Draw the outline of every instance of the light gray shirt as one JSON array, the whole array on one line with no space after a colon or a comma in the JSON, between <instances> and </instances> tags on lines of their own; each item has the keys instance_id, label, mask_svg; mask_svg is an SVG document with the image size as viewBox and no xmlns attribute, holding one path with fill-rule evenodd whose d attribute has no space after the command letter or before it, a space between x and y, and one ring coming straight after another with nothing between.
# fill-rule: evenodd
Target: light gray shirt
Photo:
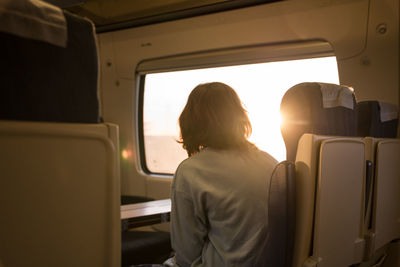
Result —
<instances>
[{"instance_id":1,"label":"light gray shirt","mask_svg":"<svg viewBox=\"0 0 400 267\"><path fill-rule=\"evenodd\" d=\"M250 148L246 150L218 150L207 148L180 163L176 172L172 186L171 235L172 247L176 253L175 260L177 266L256 266L262 255L268 235L268 193L270 178L277 161L270 155L255 148Z\"/></svg>"}]
</instances>

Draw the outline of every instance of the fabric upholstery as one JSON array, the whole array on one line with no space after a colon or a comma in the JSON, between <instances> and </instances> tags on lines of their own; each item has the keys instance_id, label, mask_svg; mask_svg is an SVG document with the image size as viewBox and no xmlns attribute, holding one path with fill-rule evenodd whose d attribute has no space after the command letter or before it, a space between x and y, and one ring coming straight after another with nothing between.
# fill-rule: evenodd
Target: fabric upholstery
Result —
<instances>
[{"instance_id":1,"label":"fabric upholstery","mask_svg":"<svg viewBox=\"0 0 400 267\"><path fill-rule=\"evenodd\" d=\"M67 38L67 30L65 17L61 9L55 6L40 0L13 0L11 1L2 1L0 11L0 31L5 32L22 37L44 41L58 46L65 47Z\"/></svg>"},{"instance_id":2,"label":"fabric upholstery","mask_svg":"<svg viewBox=\"0 0 400 267\"><path fill-rule=\"evenodd\" d=\"M122 195L121 195L121 205L135 204L138 203L146 202L155 200L155 199L147 197L141 196Z\"/></svg>"},{"instance_id":3,"label":"fabric upholstery","mask_svg":"<svg viewBox=\"0 0 400 267\"><path fill-rule=\"evenodd\" d=\"M170 257L172 250L170 242L170 234L167 232L134 231L133 231L122 231L122 249L121 266L129 266L134 264L138 264L161 263Z\"/></svg>"},{"instance_id":4,"label":"fabric upholstery","mask_svg":"<svg viewBox=\"0 0 400 267\"><path fill-rule=\"evenodd\" d=\"M172 251L169 232L139 231L141 230L131 230L129 231L122 231L122 251L121 258L122 266L130 266L134 264L161 263L169 257ZM151 198L138 196L121 195L121 205L134 204L155 200Z\"/></svg>"},{"instance_id":5,"label":"fabric upholstery","mask_svg":"<svg viewBox=\"0 0 400 267\"><path fill-rule=\"evenodd\" d=\"M390 118L386 121L381 119L381 104L377 101L363 101L358 103L357 104L358 121L357 132L358 136L367 136L379 138L396 138L397 134L398 120L398 114L396 109L394 112L397 116Z\"/></svg>"},{"instance_id":6,"label":"fabric upholstery","mask_svg":"<svg viewBox=\"0 0 400 267\"><path fill-rule=\"evenodd\" d=\"M68 34L67 47L63 48L41 41L19 37L5 32L0 32L0 51L2 51L2 63L0 67L2 90L0 90L0 120L7 120L63 122L99 123L98 78L98 57L93 25L90 21L78 17L64 11L67 22Z\"/></svg>"},{"instance_id":7,"label":"fabric upholstery","mask_svg":"<svg viewBox=\"0 0 400 267\"><path fill-rule=\"evenodd\" d=\"M357 132L356 121L357 123L357 115L356 108L352 109L344 106L339 106L328 108L323 108L323 101L320 83L302 83L294 86L288 90L282 98L281 107L281 113L283 117L283 123L281 127L281 131L285 142L287 153L287 160L294 161L296 156L297 144L300 137L305 133L310 133L322 135L351 136L356 136ZM353 100L353 106L356 107L356 100L353 92L352 96ZM343 87L336 85L340 90Z\"/></svg>"},{"instance_id":8,"label":"fabric upholstery","mask_svg":"<svg viewBox=\"0 0 400 267\"><path fill-rule=\"evenodd\" d=\"M266 262L265 266L271 266L292 267L292 260L294 244L295 226L295 165L291 162L285 161L278 164L275 168L271 177L269 192L268 212L269 228L269 234L267 248Z\"/></svg>"}]
</instances>

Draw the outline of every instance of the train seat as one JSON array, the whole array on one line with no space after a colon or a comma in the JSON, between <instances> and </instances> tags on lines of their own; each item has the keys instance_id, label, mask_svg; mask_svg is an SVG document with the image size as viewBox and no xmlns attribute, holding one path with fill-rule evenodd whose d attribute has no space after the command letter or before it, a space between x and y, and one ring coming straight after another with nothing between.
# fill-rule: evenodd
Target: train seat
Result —
<instances>
[{"instance_id":1,"label":"train seat","mask_svg":"<svg viewBox=\"0 0 400 267\"><path fill-rule=\"evenodd\" d=\"M282 98L281 107L281 113L283 117L284 126L281 129L287 152L287 160L294 161L296 156L297 147L298 141L303 133L312 133L321 135L344 136L356 136L357 132L356 124L357 116L355 95L350 87L324 83L300 83L289 89Z\"/></svg>"},{"instance_id":2,"label":"train seat","mask_svg":"<svg viewBox=\"0 0 400 267\"><path fill-rule=\"evenodd\" d=\"M292 267L295 227L295 172L294 163L287 161L285 161L278 164L272 173L269 191L268 210L269 235L268 242L266 246L266 251L265 264L262 266L271 266Z\"/></svg>"},{"instance_id":3,"label":"train seat","mask_svg":"<svg viewBox=\"0 0 400 267\"><path fill-rule=\"evenodd\" d=\"M1 216L0 239L0 259L5 266L119 266L121 249L120 196L118 138L118 126L99 122L98 75L98 59L94 27L90 21L63 11L49 4L36 1L3 1L0 10L0 46L2 53L2 89L0 93L0 173L0 212Z\"/></svg>"},{"instance_id":4,"label":"train seat","mask_svg":"<svg viewBox=\"0 0 400 267\"><path fill-rule=\"evenodd\" d=\"M358 136L366 136L365 141L367 145L367 151L366 158L372 165L372 175L370 184L369 197L370 201L367 219L365 223L365 228L367 232L368 241L366 255L366 259L372 258L386 248L389 243L394 240L400 238L400 227L399 223L400 213L400 170L398 164L400 161L400 140L396 139L398 123L398 108L396 105L377 101L365 101L357 103L358 117Z\"/></svg>"},{"instance_id":5,"label":"train seat","mask_svg":"<svg viewBox=\"0 0 400 267\"><path fill-rule=\"evenodd\" d=\"M363 233L363 193L365 178L365 144L362 138L350 137L340 137L304 134L299 141L296 159L296 216L295 267L304 264L308 266L346 266L362 262L365 244Z\"/></svg>"},{"instance_id":6,"label":"train seat","mask_svg":"<svg viewBox=\"0 0 400 267\"><path fill-rule=\"evenodd\" d=\"M61 10L45 2L44 1L9 1L2 6L0 20L0 48L4 51L2 59L3 63L0 67L4 77L0 94L0 119L12 123L16 121L25 122L51 122L61 130L67 127L64 123L70 123L71 127L82 129L77 131L76 135L99 131L98 135L105 136L104 129L112 129L111 124L101 124L100 105L98 90L99 70L97 44L94 26L91 21ZM149 232L145 236L142 232L133 238L131 233L118 231L118 237L113 237L109 241L118 251L113 263L106 266L118 266L121 259L121 238L124 242L124 254L133 254L144 255L132 249L141 244L153 245L153 248L159 248L160 242L170 253L170 243L168 233L163 233L162 239L153 238L159 233ZM113 135L112 143L115 151L108 149L109 157L114 161L119 172L119 135ZM114 195L109 195L108 188L103 188L105 199L96 198L100 206L104 206L106 198L114 205ZM108 247L100 234L94 234L90 228L86 233L93 233L93 241ZM47 124L43 124L43 131L39 133L46 138L53 138L51 134L46 133L45 129L53 129ZM119 183L119 173L109 183L110 190ZM68 158L64 157L65 163L59 162L55 167L58 173L63 165L68 166ZM29 123L21 127L29 132L29 126L40 127L35 124ZM97 251L106 259L108 254L115 251L110 249L109 252ZM86 191L88 201L93 202L92 192ZM99 185L89 179L95 188L103 186L99 176ZM37 160L41 159L43 152L37 151ZM89 158L82 158L82 162L92 163ZM107 221L107 214L97 220ZM93 260L96 266L101 266L97 260L94 256ZM29 195L25 195L20 197L28 202ZM72 264L69 266L92 266L83 264ZM116 225L114 223L107 226L120 228L120 224ZM76 173L76 179L86 179ZM8 152L4 150L1 156L6 157ZM119 218L119 214L112 214L113 218ZM44 141L43 146L52 144ZM117 204L127 199L123 197ZM106 230L114 233L114 228ZM49 252L59 248L49 248ZM33 160L33 156L24 160ZM71 165L71 169L79 166ZM115 242L114 238L118 238L119 242ZM81 201L86 201L82 195ZM39 237L31 235L32 239ZM83 142L77 137L76 141ZM91 128L88 124L94 124ZM50 148L44 147L44 151ZM69 141L73 143L75 139ZM23 143L22 138L19 142Z\"/></svg>"},{"instance_id":7,"label":"train seat","mask_svg":"<svg viewBox=\"0 0 400 267\"><path fill-rule=\"evenodd\" d=\"M5 266L118 266L120 261L120 200L119 170L117 162L118 126L110 124L91 124L57 123L10 121L0 121L0 171L2 175L0 182L0 213L2 217L0 231L0 257Z\"/></svg>"},{"instance_id":8,"label":"train seat","mask_svg":"<svg viewBox=\"0 0 400 267\"><path fill-rule=\"evenodd\" d=\"M121 266L126 267L134 265L147 264L161 264L166 260L171 257L172 248L170 242L170 236L169 232L159 231L149 232L151 231L140 231L125 231L122 237L122 251Z\"/></svg>"},{"instance_id":9,"label":"train seat","mask_svg":"<svg viewBox=\"0 0 400 267\"><path fill-rule=\"evenodd\" d=\"M357 103L358 123L358 136L367 136L379 138L397 138L398 119L399 121L398 110L398 106L389 103L376 101L362 101Z\"/></svg>"},{"instance_id":10,"label":"train seat","mask_svg":"<svg viewBox=\"0 0 400 267\"><path fill-rule=\"evenodd\" d=\"M2 9L0 20L0 51L2 51L2 64L0 64L0 71L2 75L2 90L0 90L0 120L40 121L57 122L100 123L98 91L98 59L94 25L89 21L40 1L6 1ZM54 28L48 29L49 25L55 25ZM32 32L32 36L27 35Z\"/></svg>"},{"instance_id":11,"label":"train seat","mask_svg":"<svg viewBox=\"0 0 400 267\"><path fill-rule=\"evenodd\" d=\"M281 128L287 151L287 159L295 160L296 174L296 224L293 266L317 266L346 266L362 261L365 244L363 233L362 217L364 213L363 192L365 180L365 144L362 138L355 137L357 133L356 122L357 118L355 97L352 89L346 86L320 83L301 83L290 88L283 97L281 105L281 113L283 117L283 123Z\"/></svg>"},{"instance_id":12,"label":"train seat","mask_svg":"<svg viewBox=\"0 0 400 267\"><path fill-rule=\"evenodd\" d=\"M370 250L373 253L384 245L389 243L393 240L400 238L400 158L400 139L386 139L366 138L368 144L372 146L375 169L374 189L372 219L372 226L371 224L372 236Z\"/></svg>"},{"instance_id":13,"label":"train seat","mask_svg":"<svg viewBox=\"0 0 400 267\"><path fill-rule=\"evenodd\" d=\"M139 264L162 263L171 256L172 251L170 233L163 231L152 231L141 229L142 230L130 229L122 229L121 236L122 240L121 255L121 266L126 267ZM141 196L121 195L121 205L140 203L155 200L151 198Z\"/></svg>"}]
</instances>

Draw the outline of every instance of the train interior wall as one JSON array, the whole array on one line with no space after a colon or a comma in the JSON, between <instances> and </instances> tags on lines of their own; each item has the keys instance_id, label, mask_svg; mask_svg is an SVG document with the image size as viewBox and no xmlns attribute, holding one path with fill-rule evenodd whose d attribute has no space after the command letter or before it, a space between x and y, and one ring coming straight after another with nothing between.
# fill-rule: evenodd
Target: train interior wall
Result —
<instances>
[{"instance_id":1,"label":"train interior wall","mask_svg":"<svg viewBox=\"0 0 400 267\"><path fill-rule=\"evenodd\" d=\"M121 194L147 196L157 199L168 198L170 185L172 176L150 175L143 171L140 161L138 131L138 76L136 70L138 65L145 60L185 54L213 51L221 51L239 47L247 47L259 45L280 44L310 40L323 40L330 43L337 59L340 83L353 86L358 100L379 100L399 104L399 0L333 0L329 1L311 0L285 1L251 7L128 29L99 34L98 38L101 64L101 109L104 120L118 124L120 128L120 148L134 152L126 159L121 159Z\"/></svg>"}]
</instances>

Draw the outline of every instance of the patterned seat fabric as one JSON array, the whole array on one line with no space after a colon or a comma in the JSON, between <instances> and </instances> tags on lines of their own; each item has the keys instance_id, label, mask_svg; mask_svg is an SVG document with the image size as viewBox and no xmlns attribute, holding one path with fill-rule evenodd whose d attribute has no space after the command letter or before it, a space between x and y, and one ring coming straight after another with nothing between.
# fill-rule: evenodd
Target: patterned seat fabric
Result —
<instances>
[{"instance_id":1,"label":"patterned seat fabric","mask_svg":"<svg viewBox=\"0 0 400 267\"><path fill-rule=\"evenodd\" d=\"M294 86L289 89L282 98L281 107L281 113L283 117L283 123L281 127L282 136L285 142L287 153L287 160L294 161L296 156L297 147L298 141L304 133L309 133L321 135L346 136L357 136L357 123L356 101L355 96L351 88L334 84L316 83L302 83Z\"/></svg>"},{"instance_id":2,"label":"patterned seat fabric","mask_svg":"<svg viewBox=\"0 0 400 267\"><path fill-rule=\"evenodd\" d=\"M0 120L40 121L57 122L100 123L98 92L98 58L94 27L89 20L78 17L64 11L68 30L67 37L67 43L66 48L43 41L25 38L12 34L0 31L0 51L2 51L2 64L0 64L0 72L2 76L2 90L0 90Z\"/></svg>"},{"instance_id":3,"label":"patterned seat fabric","mask_svg":"<svg viewBox=\"0 0 400 267\"><path fill-rule=\"evenodd\" d=\"M362 102L357 103L358 123L357 130L358 136L367 136L379 138L397 138L397 130L399 117L398 112L398 106L391 104L382 102L374 101L362 101Z\"/></svg>"}]
</instances>

